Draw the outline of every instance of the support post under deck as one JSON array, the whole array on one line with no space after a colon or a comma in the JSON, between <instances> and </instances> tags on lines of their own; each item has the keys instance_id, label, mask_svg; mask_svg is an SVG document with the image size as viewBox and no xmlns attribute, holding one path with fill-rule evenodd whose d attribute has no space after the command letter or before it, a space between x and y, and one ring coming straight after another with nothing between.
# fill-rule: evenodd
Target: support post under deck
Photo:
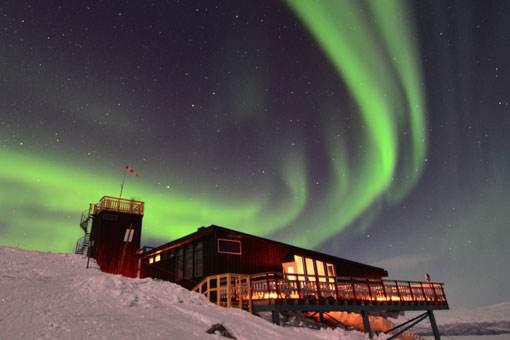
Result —
<instances>
[{"instance_id":1,"label":"support post under deck","mask_svg":"<svg viewBox=\"0 0 510 340\"><path fill-rule=\"evenodd\" d=\"M430 322L434 337L435 340L441 340L440 335L435 318L435 317L432 310L428 310L427 312Z\"/></svg>"},{"instance_id":2,"label":"support post under deck","mask_svg":"<svg viewBox=\"0 0 510 340\"><path fill-rule=\"evenodd\" d=\"M365 333L368 333L370 339L374 338L373 337L373 334L371 328L368 316L368 314L364 309L363 311L362 309L361 314L363 321L364 329Z\"/></svg>"},{"instance_id":3,"label":"support post under deck","mask_svg":"<svg viewBox=\"0 0 510 340\"><path fill-rule=\"evenodd\" d=\"M280 314L278 310L272 310L272 323L278 325L280 325Z\"/></svg>"}]
</instances>

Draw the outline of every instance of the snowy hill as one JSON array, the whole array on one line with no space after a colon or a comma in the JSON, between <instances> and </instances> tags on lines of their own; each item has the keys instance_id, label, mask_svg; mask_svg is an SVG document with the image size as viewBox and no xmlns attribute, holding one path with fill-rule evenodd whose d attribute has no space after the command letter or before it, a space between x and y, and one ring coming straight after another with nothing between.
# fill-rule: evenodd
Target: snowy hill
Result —
<instances>
[{"instance_id":1,"label":"snowy hill","mask_svg":"<svg viewBox=\"0 0 510 340\"><path fill-rule=\"evenodd\" d=\"M319 331L303 328L279 327L244 311L222 308L209 303L204 297L171 283L146 279L131 279L103 273L95 268L85 270L86 259L77 255L33 252L0 247L0 339L29 339L42 338L65 339L137 339L146 338L183 339L226 339L217 334L210 335L205 332L212 324L221 323L238 339L367 339L362 333L325 329Z\"/></svg>"},{"instance_id":2,"label":"snowy hill","mask_svg":"<svg viewBox=\"0 0 510 340\"><path fill-rule=\"evenodd\" d=\"M85 269L86 259L77 255L34 252L0 247L0 339L33 339L37 338L70 339L96 338L103 339L130 339L153 338L176 339L226 339L218 335L211 335L204 333L212 324L221 323L238 339L260 340L275 339L367 339L363 333L324 329L318 331L305 328L285 327L276 326L260 318L241 310L221 308L209 303L204 297L172 283L147 279L130 279L100 272L97 268ZM469 310L456 309L435 313L442 335L497 334L510 333L510 303L502 303L497 305ZM430 327L425 321L414 330L421 334L430 334ZM404 320L399 318L397 324ZM410 318L412 313L405 316Z\"/></svg>"}]
</instances>

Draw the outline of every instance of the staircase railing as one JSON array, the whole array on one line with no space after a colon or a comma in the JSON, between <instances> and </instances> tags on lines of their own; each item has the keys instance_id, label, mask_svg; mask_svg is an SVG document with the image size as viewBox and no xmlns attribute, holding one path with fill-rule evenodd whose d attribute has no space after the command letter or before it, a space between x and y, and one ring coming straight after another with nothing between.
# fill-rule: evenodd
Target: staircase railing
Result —
<instances>
[{"instance_id":1,"label":"staircase railing","mask_svg":"<svg viewBox=\"0 0 510 340\"><path fill-rule=\"evenodd\" d=\"M90 204L90 205L89 209L82 212L80 222L80 226L81 228L84 232L86 234L90 232L91 223L93 218L94 206L94 204Z\"/></svg>"},{"instance_id":2,"label":"staircase railing","mask_svg":"<svg viewBox=\"0 0 510 340\"><path fill-rule=\"evenodd\" d=\"M250 275L228 273L223 274L213 275L205 278L192 289L192 290L208 297L209 301L221 306L231 308L239 308L252 312L251 286L250 279Z\"/></svg>"},{"instance_id":3,"label":"staircase railing","mask_svg":"<svg viewBox=\"0 0 510 340\"><path fill-rule=\"evenodd\" d=\"M90 244L90 233L86 233L86 234L78 239L76 243L75 250L75 254L83 255L87 255L89 250Z\"/></svg>"}]
</instances>

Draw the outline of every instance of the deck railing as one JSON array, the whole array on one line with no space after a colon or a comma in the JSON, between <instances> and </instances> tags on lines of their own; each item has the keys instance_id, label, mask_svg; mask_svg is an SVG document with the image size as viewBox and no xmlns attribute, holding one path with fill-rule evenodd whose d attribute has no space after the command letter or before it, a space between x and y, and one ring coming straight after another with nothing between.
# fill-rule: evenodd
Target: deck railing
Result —
<instances>
[{"instance_id":1,"label":"deck railing","mask_svg":"<svg viewBox=\"0 0 510 340\"><path fill-rule=\"evenodd\" d=\"M218 305L225 307L241 308L252 312L250 281L250 275L230 273L221 274L209 276L205 278L192 289L194 291L204 295L212 302Z\"/></svg>"},{"instance_id":2,"label":"deck railing","mask_svg":"<svg viewBox=\"0 0 510 340\"><path fill-rule=\"evenodd\" d=\"M139 201L108 196L103 196L99 202L93 205L93 211L94 215L95 215L102 211L111 211L127 213L131 214L144 215L144 202Z\"/></svg>"},{"instance_id":3,"label":"deck railing","mask_svg":"<svg viewBox=\"0 0 510 340\"><path fill-rule=\"evenodd\" d=\"M420 303L447 304L443 283L437 282L404 281L392 280L381 280L360 278L340 277L333 278L324 276L308 276L291 274L274 273L263 273L251 276L251 299L296 299L339 300L350 302L383 303Z\"/></svg>"},{"instance_id":4,"label":"deck railing","mask_svg":"<svg viewBox=\"0 0 510 340\"><path fill-rule=\"evenodd\" d=\"M210 301L226 307L242 307L247 302L266 300L270 303L293 303L290 301L302 301L309 304L328 302L333 304L356 305L425 305L443 308L448 306L442 282L430 282L383 280L343 277L310 276L295 274L285 274L273 272L267 272L253 275L228 273L210 276L202 280L193 290L209 297Z\"/></svg>"}]
</instances>

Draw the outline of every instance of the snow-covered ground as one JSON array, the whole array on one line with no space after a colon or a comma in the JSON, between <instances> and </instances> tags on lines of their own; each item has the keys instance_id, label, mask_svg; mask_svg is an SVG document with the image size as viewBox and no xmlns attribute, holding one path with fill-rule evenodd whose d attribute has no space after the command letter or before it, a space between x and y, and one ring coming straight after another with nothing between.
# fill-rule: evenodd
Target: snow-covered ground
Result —
<instances>
[{"instance_id":1,"label":"snow-covered ground","mask_svg":"<svg viewBox=\"0 0 510 340\"><path fill-rule=\"evenodd\" d=\"M470 335L473 336L479 336L478 340L487 339L510 339L510 303L506 302L488 306L469 309L459 309L453 308L448 311L438 311L434 312L441 334L449 337ZM428 319L415 327L414 332L423 335L432 335ZM405 317L410 317L417 314L412 314L408 313ZM467 338L459 337L458 339L464 340Z\"/></svg>"},{"instance_id":2,"label":"snow-covered ground","mask_svg":"<svg viewBox=\"0 0 510 340\"><path fill-rule=\"evenodd\" d=\"M498 335L476 335L454 336L450 336L444 335L443 334L442 339L451 340L509 340L510 338L508 334L502 334ZM422 338L424 339L422 340L432 340L435 338L432 336L426 336Z\"/></svg>"},{"instance_id":3,"label":"snow-covered ground","mask_svg":"<svg viewBox=\"0 0 510 340\"><path fill-rule=\"evenodd\" d=\"M175 339L226 339L218 335L206 334L206 330L216 323L221 323L238 339L304 339L367 339L363 333L329 329L315 330L304 328L276 326L245 311L221 308L208 302L204 297L171 283L146 279L131 279L103 273L96 269L85 269L86 259L77 255L33 252L0 247L0 339L150 339L154 338Z\"/></svg>"},{"instance_id":4,"label":"snow-covered ground","mask_svg":"<svg viewBox=\"0 0 510 340\"><path fill-rule=\"evenodd\" d=\"M96 267L85 269L86 259L77 255L34 252L10 248L0 247L0 339L82 339L86 338L103 339L130 339L153 338L178 339L226 339L218 335L210 335L205 332L212 324L221 323L238 339L260 340L275 339L367 339L364 334L354 331L348 332L338 329L314 330L306 328L276 326L265 320L240 310L222 308L210 303L202 296L172 283L147 279L130 279L100 272ZM491 306L468 310L461 309L435 313L441 333L449 339L456 335L483 335L476 339L510 339L510 302ZM430 334L429 323L422 322L416 330L423 335ZM469 337L453 337L460 340L467 340ZM490 338L490 334L501 334Z\"/></svg>"}]
</instances>

